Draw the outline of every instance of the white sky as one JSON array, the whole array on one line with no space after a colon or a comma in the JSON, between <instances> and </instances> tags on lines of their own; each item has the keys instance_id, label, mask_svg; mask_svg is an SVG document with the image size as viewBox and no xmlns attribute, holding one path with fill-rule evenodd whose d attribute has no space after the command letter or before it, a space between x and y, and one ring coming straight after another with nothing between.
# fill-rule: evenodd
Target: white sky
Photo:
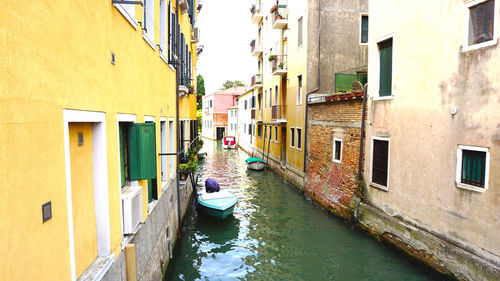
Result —
<instances>
[{"instance_id":1,"label":"white sky","mask_svg":"<svg viewBox=\"0 0 500 281\"><path fill-rule=\"evenodd\" d=\"M251 76L256 73L257 69L255 57L251 56L250 46L249 45L251 40L255 39L257 33L255 25L251 23L251 17L250 8L253 1L245 0L202 0L203 6L197 20L197 25L200 29L200 41L197 47L204 46L203 52L200 54L197 69L197 73L203 76L205 83L206 95L219 90L225 80L240 80L247 85L249 85Z\"/></svg>"}]
</instances>

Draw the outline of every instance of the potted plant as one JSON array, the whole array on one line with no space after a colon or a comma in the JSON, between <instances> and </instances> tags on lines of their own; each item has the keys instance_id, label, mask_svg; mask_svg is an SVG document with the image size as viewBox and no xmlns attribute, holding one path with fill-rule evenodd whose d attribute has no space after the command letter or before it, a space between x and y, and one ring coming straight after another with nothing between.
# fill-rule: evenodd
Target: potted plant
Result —
<instances>
[{"instance_id":1,"label":"potted plant","mask_svg":"<svg viewBox=\"0 0 500 281\"><path fill-rule=\"evenodd\" d=\"M276 59L276 55L269 55L268 60L271 62L275 60Z\"/></svg>"},{"instance_id":2,"label":"potted plant","mask_svg":"<svg viewBox=\"0 0 500 281\"><path fill-rule=\"evenodd\" d=\"M279 62L279 69L283 69L284 65L282 61L280 64Z\"/></svg>"},{"instance_id":3,"label":"potted plant","mask_svg":"<svg viewBox=\"0 0 500 281\"><path fill-rule=\"evenodd\" d=\"M185 180L191 171L191 167L189 163L182 163L184 164L180 164L179 167L180 180Z\"/></svg>"}]
</instances>

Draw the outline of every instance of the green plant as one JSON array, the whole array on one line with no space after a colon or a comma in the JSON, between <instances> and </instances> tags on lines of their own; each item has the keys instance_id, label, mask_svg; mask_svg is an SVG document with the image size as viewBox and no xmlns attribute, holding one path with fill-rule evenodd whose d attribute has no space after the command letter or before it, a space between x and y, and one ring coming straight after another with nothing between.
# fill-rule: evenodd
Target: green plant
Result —
<instances>
[{"instance_id":1,"label":"green plant","mask_svg":"<svg viewBox=\"0 0 500 281\"><path fill-rule=\"evenodd\" d=\"M283 69L284 65L282 61L279 65L279 68L282 69Z\"/></svg>"},{"instance_id":2,"label":"green plant","mask_svg":"<svg viewBox=\"0 0 500 281\"><path fill-rule=\"evenodd\" d=\"M195 152L193 150L189 150L187 153L187 155L186 155L190 162L191 161L195 158Z\"/></svg>"},{"instance_id":3,"label":"green plant","mask_svg":"<svg viewBox=\"0 0 500 281\"><path fill-rule=\"evenodd\" d=\"M189 163L184 163L186 164L180 164L179 167L179 171L182 173L188 172L192 171L189 169L191 168Z\"/></svg>"},{"instance_id":4,"label":"green plant","mask_svg":"<svg viewBox=\"0 0 500 281\"><path fill-rule=\"evenodd\" d=\"M276 59L276 55L269 55L268 60L271 62L275 60Z\"/></svg>"}]
</instances>

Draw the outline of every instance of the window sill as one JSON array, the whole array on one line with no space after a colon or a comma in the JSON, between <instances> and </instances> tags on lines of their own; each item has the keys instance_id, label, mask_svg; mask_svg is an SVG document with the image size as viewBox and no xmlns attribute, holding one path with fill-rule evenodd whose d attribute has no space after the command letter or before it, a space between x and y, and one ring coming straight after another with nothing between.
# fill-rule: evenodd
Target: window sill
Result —
<instances>
[{"instance_id":1,"label":"window sill","mask_svg":"<svg viewBox=\"0 0 500 281\"><path fill-rule=\"evenodd\" d=\"M369 185L378 189L380 189L384 191L388 192L388 186L384 186L376 183L370 182Z\"/></svg>"},{"instance_id":2,"label":"window sill","mask_svg":"<svg viewBox=\"0 0 500 281\"><path fill-rule=\"evenodd\" d=\"M341 160L339 160L333 159L332 162L336 163L341 164Z\"/></svg>"},{"instance_id":3,"label":"window sill","mask_svg":"<svg viewBox=\"0 0 500 281\"><path fill-rule=\"evenodd\" d=\"M377 96L372 98L373 101L377 101L390 100L394 99L394 95L389 95L391 96Z\"/></svg>"},{"instance_id":4,"label":"window sill","mask_svg":"<svg viewBox=\"0 0 500 281\"><path fill-rule=\"evenodd\" d=\"M488 41L484 42L469 46L466 45L462 47L462 52L466 52L474 50L477 50L486 47L492 46L497 44L498 39L496 37L495 39Z\"/></svg>"},{"instance_id":5,"label":"window sill","mask_svg":"<svg viewBox=\"0 0 500 281\"><path fill-rule=\"evenodd\" d=\"M101 280L114 262L114 256L115 255L111 254L110 255L103 257L97 257L92 263L78 279L79 280Z\"/></svg>"},{"instance_id":6,"label":"window sill","mask_svg":"<svg viewBox=\"0 0 500 281\"><path fill-rule=\"evenodd\" d=\"M158 200L154 200L150 203L148 203L148 214L149 216L157 204L158 202Z\"/></svg>"},{"instance_id":7,"label":"window sill","mask_svg":"<svg viewBox=\"0 0 500 281\"><path fill-rule=\"evenodd\" d=\"M143 32L143 38L153 50L156 50L156 44L155 44L153 39L149 38L145 32Z\"/></svg>"},{"instance_id":8,"label":"window sill","mask_svg":"<svg viewBox=\"0 0 500 281\"><path fill-rule=\"evenodd\" d=\"M486 190L486 188L483 188L471 185L458 182L456 182L456 186L459 188L468 190L477 192L484 193Z\"/></svg>"}]
</instances>

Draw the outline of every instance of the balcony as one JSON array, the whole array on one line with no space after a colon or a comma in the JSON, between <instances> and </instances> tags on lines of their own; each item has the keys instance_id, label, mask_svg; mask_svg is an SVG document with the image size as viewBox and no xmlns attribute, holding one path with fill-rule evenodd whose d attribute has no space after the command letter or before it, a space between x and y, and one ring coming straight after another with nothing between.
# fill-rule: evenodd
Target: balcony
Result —
<instances>
[{"instance_id":1,"label":"balcony","mask_svg":"<svg viewBox=\"0 0 500 281\"><path fill-rule=\"evenodd\" d=\"M281 29L279 30L286 28L288 23L288 8L286 4L287 3L281 3L285 1L279 1L279 3L271 8L272 20L272 28L275 29Z\"/></svg>"},{"instance_id":2,"label":"balcony","mask_svg":"<svg viewBox=\"0 0 500 281\"><path fill-rule=\"evenodd\" d=\"M251 19L253 24L260 24L263 18L263 13L262 9L263 5L262 5L261 1L256 1L256 3L252 5L250 11L252 15L252 17Z\"/></svg>"},{"instance_id":3,"label":"balcony","mask_svg":"<svg viewBox=\"0 0 500 281\"><path fill-rule=\"evenodd\" d=\"M274 105L273 107L272 105L271 119L277 121L281 121L286 122L286 105Z\"/></svg>"},{"instance_id":4,"label":"balcony","mask_svg":"<svg viewBox=\"0 0 500 281\"><path fill-rule=\"evenodd\" d=\"M251 119L254 120L262 120L262 110L256 109L256 108L251 110Z\"/></svg>"},{"instance_id":5,"label":"balcony","mask_svg":"<svg viewBox=\"0 0 500 281\"><path fill-rule=\"evenodd\" d=\"M250 42L252 56L256 56L257 57L261 55L263 51L260 43L256 44L256 40L252 40L251 43Z\"/></svg>"},{"instance_id":6,"label":"balcony","mask_svg":"<svg viewBox=\"0 0 500 281\"><path fill-rule=\"evenodd\" d=\"M282 76L287 74L287 56L285 55L272 55L273 59L271 61L272 74L275 75Z\"/></svg>"},{"instance_id":7,"label":"balcony","mask_svg":"<svg viewBox=\"0 0 500 281\"><path fill-rule=\"evenodd\" d=\"M335 92L359 91L363 91L363 87L368 81L367 70L367 66L363 66L361 67L355 68L345 71L335 73Z\"/></svg>"},{"instance_id":8,"label":"balcony","mask_svg":"<svg viewBox=\"0 0 500 281\"><path fill-rule=\"evenodd\" d=\"M252 76L250 85L252 89L255 89L262 88L262 76L261 74L257 74L253 76Z\"/></svg>"},{"instance_id":9,"label":"balcony","mask_svg":"<svg viewBox=\"0 0 500 281\"><path fill-rule=\"evenodd\" d=\"M190 81L187 76L182 76L181 74L181 76L179 79L179 96L183 96L187 94L192 94L194 93L194 89L190 86L189 80Z\"/></svg>"}]
</instances>

